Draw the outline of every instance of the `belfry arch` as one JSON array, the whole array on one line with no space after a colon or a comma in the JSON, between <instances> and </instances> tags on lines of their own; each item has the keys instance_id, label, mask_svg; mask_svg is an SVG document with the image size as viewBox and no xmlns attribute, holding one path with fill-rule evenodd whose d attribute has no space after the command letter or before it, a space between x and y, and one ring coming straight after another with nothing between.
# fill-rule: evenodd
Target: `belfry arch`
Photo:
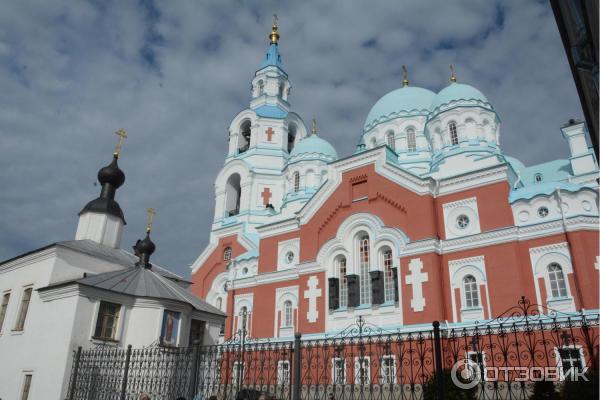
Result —
<instances>
[{"instance_id":1,"label":"belfry arch","mask_svg":"<svg viewBox=\"0 0 600 400\"><path fill-rule=\"evenodd\" d=\"M226 184L225 193L225 212L226 216L233 216L239 214L241 193L241 176L237 173L233 173L228 179Z\"/></svg>"},{"instance_id":2,"label":"belfry arch","mask_svg":"<svg viewBox=\"0 0 600 400\"><path fill-rule=\"evenodd\" d=\"M245 120L241 123L238 138L238 153L242 153L249 149L251 139L251 120Z\"/></svg>"}]
</instances>

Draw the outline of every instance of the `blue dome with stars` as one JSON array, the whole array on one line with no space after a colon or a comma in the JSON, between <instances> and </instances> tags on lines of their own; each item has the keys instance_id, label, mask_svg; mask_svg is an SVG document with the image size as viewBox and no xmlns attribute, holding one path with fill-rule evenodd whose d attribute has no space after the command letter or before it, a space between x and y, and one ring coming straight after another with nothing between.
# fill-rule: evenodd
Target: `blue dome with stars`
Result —
<instances>
[{"instance_id":1,"label":"blue dome with stars","mask_svg":"<svg viewBox=\"0 0 600 400\"><path fill-rule=\"evenodd\" d=\"M379 99L371 109L364 124L364 131L367 131L379 124L402 116L428 115L430 110L430 106L436 94L428 89L410 86L405 86L388 93Z\"/></svg>"}]
</instances>

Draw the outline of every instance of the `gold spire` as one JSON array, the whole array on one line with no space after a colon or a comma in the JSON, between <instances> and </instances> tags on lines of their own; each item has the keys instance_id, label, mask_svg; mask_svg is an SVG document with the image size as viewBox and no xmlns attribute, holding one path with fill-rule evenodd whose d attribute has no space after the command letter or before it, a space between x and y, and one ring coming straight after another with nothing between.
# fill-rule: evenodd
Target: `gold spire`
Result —
<instances>
[{"instance_id":1,"label":"gold spire","mask_svg":"<svg viewBox=\"0 0 600 400\"><path fill-rule=\"evenodd\" d=\"M403 75L403 82L402 80L403 87L407 86L409 85L408 74L407 69L405 65L402 65Z\"/></svg>"},{"instance_id":2,"label":"gold spire","mask_svg":"<svg viewBox=\"0 0 600 400\"><path fill-rule=\"evenodd\" d=\"M149 233L152 231L153 221L156 214L156 210L153 208L148 208L147 211L148 217L148 221L146 229L146 232Z\"/></svg>"},{"instance_id":3,"label":"gold spire","mask_svg":"<svg viewBox=\"0 0 600 400\"><path fill-rule=\"evenodd\" d=\"M314 117L312 120L312 126L311 131L313 135L316 135L317 133L317 125L316 120Z\"/></svg>"},{"instance_id":4,"label":"gold spire","mask_svg":"<svg viewBox=\"0 0 600 400\"><path fill-rule=\"evenodd\" d=\"M123 129L119 129L114 133L119 137L115 147L114 156L118 158L120 155L123 142L126 137L127 139L127 135L126 133Z\"/></svg>"},{"instance_id":5,"label":"gold spire","mask_svg":"<svg viewBox=\"0 0 600 400\"><path fill-rule=\"evenodd\" d=\"M454 67L451 63L449 66L449 67L451 71L451 75L450 80L452 83L456 83L457 81L457 79L455 73Z\"/></svg>"},{"instance_id":6,"label":"gold spire","mask_svg":"<svg viewBox=\"0 0 600 400\"><path fill-rule=\"evenodd\" d=\"M278 32L278 18L276 14L274 14L273 17L272 29L269 35L270 43L273 44L277 44L280 36Z\"/></svg>"}]
</instances>

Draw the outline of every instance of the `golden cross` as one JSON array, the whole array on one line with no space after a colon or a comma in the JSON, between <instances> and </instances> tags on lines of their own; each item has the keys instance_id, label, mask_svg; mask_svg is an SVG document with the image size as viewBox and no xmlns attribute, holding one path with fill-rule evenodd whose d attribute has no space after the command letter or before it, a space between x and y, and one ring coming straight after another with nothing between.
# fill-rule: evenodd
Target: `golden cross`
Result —
<instances>
[{"instance_id":1,"label":"golden cross","mask_svg":"<svg viewBox=\"0 0 600 400\"><path fill-rule=\"evenodd\" d=\"M115 147L114 156L119 157L124 139L127 138L127 135L125 131L126 130L120 129L115 132L115 134L119 137Z\"/></svg>"},{"instance_id":2,"label":"golden cross","mask_svg":"<svg viewBox=\"0 0 600 400\"><path fill-rule=\"evenodd\" d=\"M317 133L317 125L316 120L314 117L312 120L312 128L311 130L313 135Z\"/></svg>"},{"instance_id":3,"label":"golden cross","mask_svg":"<svg viewBox=\"0 0 600 400\"><path fill-rule=\"evenodd\" d=\"M405 65L402 65L403 75L403 86L407 86L409 84L408 77L407 69Z\"/></svg>"},{"instance_id":4,"label":"golden cross","mask_svg":"<svg viewBox=\"0 0 600 400\"><path fill-rule=\"evenodd\" d=\"M451 71L451 74L450 81L454 83L457 81L457 78L456 78L454 66L451 64L450 63L449 67Z\"/></svg>"},{"instance_id":5,"label":"golden cross","mask_svg":"<svg viewBox=\"0 0 600 400\"><path fill-rule=\"evenodd\" d=\"M272 26L274 27L278 27L278 18L277 14L273 14L273 22Z\"/></svg>"},{"instance_id":6,"label":"golden cross","mask_svg":"<svg viewBox=\"0 0 600 400\"><path fill-rule=\"evenodd\" d=\"M156 210L153 208L148 208L147 211L148 217L148 221L146 230L149 234L151 232L154 218L156 214Z\"/></svg>"}]
</instances>

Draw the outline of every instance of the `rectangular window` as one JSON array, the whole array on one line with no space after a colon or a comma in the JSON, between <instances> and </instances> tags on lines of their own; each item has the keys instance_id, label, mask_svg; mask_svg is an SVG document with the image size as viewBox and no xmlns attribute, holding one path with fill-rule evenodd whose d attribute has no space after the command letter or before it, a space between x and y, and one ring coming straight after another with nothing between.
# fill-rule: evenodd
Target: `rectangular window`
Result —
<instances>
[{"instance_id":1,"label":"rectangular window","mask_svg":"<svg viewBox=\"0 0 600 400\"><path fill-rule=\"evenodd\" d=\"M239 380L239 383L243 383L244 377L244 363L242 362L234 362L233 367L232 379L232 383L237 384Z\"/></svg>"},{"instance_id":2,"label":"rectangular window","mask_svg":"<svg viewBox=\"0 0 600 400\"><path fill-rule=\"evenodd\" d=\"M0 332L2 332L3 323L5 318L9 301L10 297L10 293L5 293L2 297L2 301L0 305Z\"/></svg>"},{"instance_id":3,"label":"rectangular window","mask_svg":"<svg viewBox=\"0 0 600 400\"><path fill-rule=\"evenodd\" d=\"M25 374L24 377L21 400L28 400L31 386L32 378L32 374Z\"/></svg>"},{"instance_id":4,"label":"rectangular window","mask_svg":"<svg viewBox=\"0 0 600 400\"><path fill-rule=\"evenodd\" d=\"M474 376L470 376L471 380L476 378L485 381L486 375L485 365L485 361L486 357L484 352L467 351L467 356L470 361L473 365L473 366L477 365L477 370L473 371L469 370L469 373L473 373L477 375Z\"/></svg>"},{"instance_id":5,"label":"rectangular window","mask_svg":"<svg viewBox=\"0 0 600 400\"><path fill-rule=\"evenodd\" d=\"M278 378L277 380L279 385L285 385L289 384L290 380L290 365L289 361L285 360L287 361L279 361L278 364L277 373Z\"/></svg>"},{"instance_id":6,"label":"rectangular window","mask_svg":"<svg viewBox=\"0 0 600 400\"><path fill-rule=\"evenodd\" d=\"M381 358L381 365L380 384L396 384L396 374L395 357L392 355L386 355Z\"/></svg>"},{"instance_id":7,"label":"rectangular window","mask_svg":"<svg viewBox=\"0 0 600 400\"><path fill-rule=\"evenodd\" d=\"M561 370L560 373L562 378L564 379L567 377L573 377L574 371L580 372L583 368L583 361L581 351L579 348L567 347L557 349L559 356L559 362L558 366Z\"/></svg>"},{"instance_id":8,"label":"rectangular window","mask_svg":"<svg viewBox=\"0 0 600 400\"><path fill-rule=\"evenodd\" d=\"M355 357L355 371L354 369L355 376L355 384L362 385L366 385L370 384L370 361L369 357Z\"/></svg>"},{"instance_id":9,"label":"rectangular window","mask_svg":"<svg viewBox=\"0 0 600 400\"><path fill-rule=\"evenodd\" d=\"M160 343L164 345L176 346L177 342L179 323L180 317L180 313L168 310L164 310L163 319L161 332Z\"/></svg>"},{"instance_id":10,"label":"rectangular window","mask_svg":"<svg viewBox=\"0 0 600 400\"><path fill-rule=\"evenodd\" d=\"M360 270L359 268L360 276L359 286L360 292L360 304L371 304L371 281L369 273L370 267L370 250L369 237L366 235L360 238L358 243L359 249L359 260Z\"/></svg>"},{"instance_id":11,"label":"rectangular window","mask_svg":"<svg viewBox=\"0 0 600 400\"><path fill-rule=\"evenodd\" d=\"M415 133L414 131L410 131L408 132L407 133L407 142L408 152L415 152L416 150L416 138Z\"/></svg>"},{"instance_id":12,"label":"rectangular window","mask_svg":"<svg viewBox=\"0 0 600 400\"><path fill-rule=\"evenodd\" d=\"M386 249L383 253L384 277L384 302L391 302L395 301L394 275L393 272L393 259L392 250Z\"/></svg>"},{"instance_id":13,"label":"rectangular window","mask_svg":"<svg viewBox=\"0 0 600 400\"><path fill-rule=\"evenodd\" d=\"M18 315L17 321L14 330L17 331L22 331L24 328L26 318L31 298L32 289L31 287L25 289L23 293L19 310Z\"/></svg>"},{"instance_id":14,"label":"rectangular window","mask_svg":"<svg viewBox=\"0 0 600 400\"><path fill-rule=\"evenodd\" d=\"M95 330L94 338L104 340L115 340L121 305L109 302L101 301L98 313Z\"/></svg>"},{"instance_id":15,"label":"rectangular window","mask_svg":"<svg viewBox=\"0 0 600 400\"><path fill-rule=\"evenodd\" d=\"M334 358L332 361L332 376L333 384L346 384L346 370L345 359L341 358Z\"/></svg>"}]
</instances>

